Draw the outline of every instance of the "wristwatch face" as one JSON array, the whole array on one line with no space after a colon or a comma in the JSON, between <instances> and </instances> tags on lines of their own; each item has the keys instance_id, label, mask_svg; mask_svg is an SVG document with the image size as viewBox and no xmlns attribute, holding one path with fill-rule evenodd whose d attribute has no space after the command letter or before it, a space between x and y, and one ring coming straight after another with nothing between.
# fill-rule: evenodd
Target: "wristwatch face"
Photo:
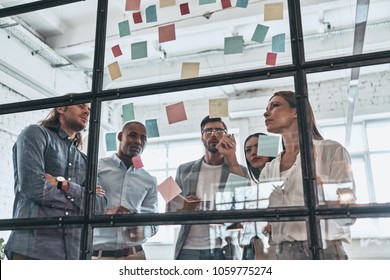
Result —
<instances>
[{"instance_id":1,"label":"wristwatch face","mask_svg":"<svg viewBox=\"0 0 390 280\"><path fill-rule=\"evenodd\" d=\"M67 180L64 178L65 177L59 176L57 177L56 178L58 182L57 187L57 189L62 190L62 183Z\"/></svg>"},{"instance_id":2,"label":"wristwatch face","mask_svg":"<svg viewBox=\"0 0 390 280\"><path fill-rule=\"evenodd\" d=\"M55 178L58 180L56 181L62 182L66 180L64 177L60 176L59 176Z\"/></svg>"}]
</instances>

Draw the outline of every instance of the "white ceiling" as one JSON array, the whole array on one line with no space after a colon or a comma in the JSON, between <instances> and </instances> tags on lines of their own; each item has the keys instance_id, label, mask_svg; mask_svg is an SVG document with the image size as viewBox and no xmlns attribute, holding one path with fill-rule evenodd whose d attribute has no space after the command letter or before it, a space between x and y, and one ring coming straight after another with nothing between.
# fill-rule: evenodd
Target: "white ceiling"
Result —
<instances>
[{"instance_id":1,"label":"white ceiling","mask_svg":"<svg viewBox=\"0 0 390 280\"><path fill-rule=\"evenodd\" d=\"M190 4L191 15L181 16L177 6L158 9L158 23L145 23L132 25L132 12L124 12L125 0L109 0L109 6L106 47L106 65L116 60L121 64L123 78L113 81L106 75L105 88L113 88L178 79L180 70L179 62L190 60L197 60L207 67L200 73L206 75L258 68L263 64L265 53L271 49L271 36L286 32L287 40L289 40L287 4L284 0L284 20L264 22L264 4L282 1L250 1L247 9L234 7L222 10L220 3L198 6L198 0L176 1L177 5L186 2ZM23 14L10 18L0 19L0 27L17 22L17 26L2 28L6 33L18 27L18 33L29 38L36 37L35 42L48 49L42 56L51 64L71 64L56 68L57 80L59 76L58 71L80 73L89 81L93 63L97 0L87 0L59 7ZM329 1L301 0L306 59L314 59L352 54L356 9L356 0ZM364 51L373 51L389 49L390 35L390 0L370 0L368 23ZM133 62L128 56L114 59L110 48L119 43L124 51L130 48L131 42L148 41L148 58ZM223 56L223 38L241 34L244 38L245 55ZM176 41L159 44L157 37L157 26L175 22L176 28ZM252 42L250 38L257 24L266 24L271 27L263 44ZM127 38L119 38L117 23L129 18L132 35ZM278 65L291 63L290 49L286 43L286 52L278 57ZM158 0L141 0L141 13L149 6L158 4ZM0 1L0 5L7 7L32 1ZM245 90L245 86L236 86L232 91ZM53 57L57 56L58 61L53 62ZM325 75L320 75L324 79L330 79ZM211 14L208 19L204 14ZM233 7L236 1L231 0ZM40 78L34 77L34 82ZM252 88L254 84L247 86Z\"/></svg>"}]
</instances>

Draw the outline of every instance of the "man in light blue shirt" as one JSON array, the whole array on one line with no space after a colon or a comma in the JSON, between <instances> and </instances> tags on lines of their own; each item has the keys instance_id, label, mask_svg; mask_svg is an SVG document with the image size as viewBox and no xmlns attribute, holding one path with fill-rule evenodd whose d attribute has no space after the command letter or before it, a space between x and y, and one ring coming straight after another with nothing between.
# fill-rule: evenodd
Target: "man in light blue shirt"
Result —
<instances>
[{"instance_id":1,"label":"man in light blue shirt","mask_svg":"<svg viewBox=\"0 0 390 280\"><path fill-rule=\"evenodd\" d=\"M121 132L118 133L118 139L120 142L118 152L109 157L103 158L99 160L98 169L98 181L104 190L108 201L105 214L111 215L120 214L153 213L157 212L157 204L158 200L156 187L157 183L156 178L142 168L138 168L134 166L134 158L140 155L143 151L147 141L147 135L145 126L141 122L132 121L125 124ZM93 251L93 259L104 260L112 259L121 260L146 260L142 245L148 238L156 234L157 230L156 226L135 226L131 227L95 228L94 232Z\"/></svg>"}]
</instances>

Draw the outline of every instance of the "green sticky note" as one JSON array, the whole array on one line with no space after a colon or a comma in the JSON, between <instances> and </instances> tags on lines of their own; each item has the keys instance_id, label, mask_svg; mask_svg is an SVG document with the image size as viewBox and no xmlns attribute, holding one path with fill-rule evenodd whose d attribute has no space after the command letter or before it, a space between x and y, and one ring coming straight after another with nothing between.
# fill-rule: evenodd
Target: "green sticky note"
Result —
<instances>
[{"instance_id":1,"label":"green sticky note","mask_svg":"<svg viewBox=\"0 0 390 280\"><path fill-rule=\"evenodd\" d=\"M142 41L144 42L139 42L131 44L131 55L133 60L135 59L146 58L147 56L147 41Z\"/></svg>"},{"instance_id":2,"label":"green sticky note","mask_svg":"<svg viewBox=\"0 0 390 280\"><path fill-rule=\"evenodd\" d=\"M118 23L119 30L119 34L121 38L122 37L127 36L131 34L130 30L129 21L127 20L123 21Z\"/></svg>"},{"instance_id":3,"label":"green sticky note","mask_svg":"<svg viewBox=\"0 0 390 280\"><path fill-rule=\"evenodd\" d=\"M199 5L204 5L209 4L216 3L216 0L199 0Z\"/></svg>"},{"instance_id":4,"label":"green sticky note","mask_svg":"<svg viewBox=\"0 0 390 280\"><path fill-rule=\"evenodd\" d=\"M145 11L146 17L146 22L148 23L153 22L157 22L157 18L156 5L152 5L152 6L147 7Z\"/></svg>"},{"instance_id":5,"label":"green sticky note","mask_svg":"<svg viewBox=\"0 0 390 280\"><path fill-rule=\"evenodd\" d=\"M125 122L136 119L135 118L133 102L122 106L123 117L122 117L124 122Z\"/></svg>"},{"instance_id":6,"label":"green sticky note","mask_svg":"<svg viewBox=\"0 0 390 280\"><path fill-rule=\"evenodd\" d=\"M232 37L229 37L225 38L224 49L224 55L233 54L243 53L243 36L236 36Z\"/></svg>"},{"instance_id":7,"label":"green sticky note","mask_svg":"<svg viewBox=\"0 0 390 280\"><path fill-rule=\"evenodd\" d=\"M270 27L259 24L258 24L252 37L251 40L259 43L263 43L265 39L267 33Z\"/></svg>"},{"instance_id":8,"label":"green sticky note","mask_svg":"<svg viewBox=\"0 0 390 280\"><path fill-rule=\"evenodd\" d=\"M280 141L280 136L275 136L259 135L257 155L262 156L272 157L276 157L279 153Z\"/></svg>"},{"instance_id":9,"label":"green sticky note","mask_svg":"<svg viewBox=\"0 0 390 280\"><path fill-rule=\"evenodd\" d=\"M226 184L224 190L225 191L234 191L235 189L236 188L249 186L250 184L250 180L247 178L241 176L235 175L237 174L230 173L226 182Z\"/></svg>"},{"instance_id":10,"label":"green sticky note","mask_svg":"<svg viewBox=\"0 0 390 280\"><path fill-rule=\"evenodd\" d=\"M159 132L157 124L157 120L155 119L149 119L151 120L146 120L145 123L148 138L160 137L159 136Z\"/></svg>"},{"instance_id":11,"label":"green sticky note","mask_svg":"<svg viewBox=\"0 0 390 280\"><path fill-rule=\"evenodd\" d=\"M272 52L285 52L285 33L281 34L279 34L272 37Z\"/></svg>"},{"instance_id":12,"label":"green sticky note","mask_svg":"<svg viewBox=\"0 0 390 280\"><path fill-rule=\"evenodd\" d=\"M105 137L106 143L106 150L109 151L116 151L116 133L106 133Z\"/></svg>"},{"instance_id":13,"label":"green sticky note","mask_svg":"<svg viewBox=\"0 0 390 280\"><path fill-rule=\"evenodd\" d=\"M236 5L236 7L245 8L247 8L248 4L249 1L247 0L237 0Z\"/></svg>"}]
</instances>

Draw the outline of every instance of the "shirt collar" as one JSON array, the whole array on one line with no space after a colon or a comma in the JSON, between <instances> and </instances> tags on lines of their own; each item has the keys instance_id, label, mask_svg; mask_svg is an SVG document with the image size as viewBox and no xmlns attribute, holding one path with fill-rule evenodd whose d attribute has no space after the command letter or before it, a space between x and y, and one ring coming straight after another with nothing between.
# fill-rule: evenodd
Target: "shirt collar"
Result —
<instances>
[{"instance_id":1,"label":"shirt collar","mask_svg":"<svg viewBox=\"0 0 390 280\"><path fill-rule=\"evenodd\" d=\"M123 162L118 156L115 152L111 157L114 163L118 168L122 166L121 165L125 167L127 169L126 165ZM131 170L135 167L132 166L128 169Z\"/></svg>"}]
</instances>

